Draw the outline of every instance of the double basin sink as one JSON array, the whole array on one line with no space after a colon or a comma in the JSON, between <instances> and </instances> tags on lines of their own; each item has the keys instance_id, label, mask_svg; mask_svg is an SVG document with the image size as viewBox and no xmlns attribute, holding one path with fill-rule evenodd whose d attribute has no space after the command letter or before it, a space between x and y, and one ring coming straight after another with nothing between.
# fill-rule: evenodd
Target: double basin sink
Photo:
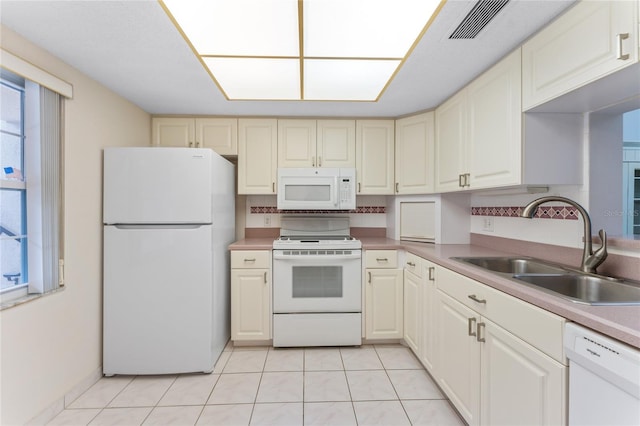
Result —
<instances>
[{"instance_id":1,"label":"double basin sink","mask_svg":"<svg viewBox=\"0 0 640 426\"><path fill-rule=\"evenodd\" d=\"M525 257L454 257L453 259L473 265L511 279L515 282L534 287L546 292L564 297L572 302L593 305L640 305L640 282L631 280L624 280L586 273L537 259Z\"/></svg>"}]
</instances>

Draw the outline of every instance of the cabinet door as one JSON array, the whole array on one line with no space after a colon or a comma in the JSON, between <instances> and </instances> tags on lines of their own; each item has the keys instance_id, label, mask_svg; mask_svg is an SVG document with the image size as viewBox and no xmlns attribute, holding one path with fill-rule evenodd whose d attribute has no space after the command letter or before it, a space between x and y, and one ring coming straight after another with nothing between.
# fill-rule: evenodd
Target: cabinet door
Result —
<instances>
[{"instance_id":1,"label":"cabinet door","mask_svg":"<svg viewBox=\"0 0 640 426\"><path fill-rule=\"evenodd\" d=\"M277 119L239 119L238 168L238 194L276 194L277 151Z\"/></svg>"},{"instance_id":2,"label":"cabinet door","mask_svg":"<svg viewBox=\"0 0 640 426\"><path fill-rule=\"evenodd\" d=\"M238 137L238 120L235 118L198 118L195 120L196 134L196 147L210 148L221 155L238 155L237 143Z\"/></svg>"},{"instance_id":3,"label":"cabinet door","mask_svg":"<svg viewBox=\"0 0 640 426\"><path fill-rule=\"evenodd\" d=\"M355 120L317 120L317 167L333 167L352 168L356 166L355 155L356 151L355 146Z\"/></svg>"},{"instance_id":4,"label":"cabinet door","mask_svg":"<svg viewBox=\"0 0 640 426\"><path fill-rule=\"evenodd\" d=\"M523 45L523 110L527 110L546 101L579 87L638 61L638 1L581 1ZM621 39L625 33L627 38Z\"/></svg>"},{"instance_id":5,"label":"cabinet door","mask_svg":"<svg viewBox=\"0 0 640 426\"><path fill-rule=\"evenodd\" d=\"M425 275L423 279L423 290L421 294L420 327L420 334L418 355L420 360L426 369L432 374L434 374L435 354L435 346L436 338L435 336L436 328L434 324L435 318L434 309L436 305L435 301L436 293L436 276L437 272L435 264L430 262L424 261L424 267Z\"/></svg>"},{"instance_id":6,"label":"cabinet door","mask_svg":"<svg viewBox=\"0 0 640 426\"><path fill-rule=\"evenodd\" d=\"M437 108L435 113L436 127L435 150L435 192L445 192L463 189L461 185L461 175L467 173L466 166L466 102L466 91L462 90Z\"/></svg>"},{"instance_id":7,"label":"cabinet door","mask_svg":"<svg viewBox=\"0 0 640 426\"><path fill-rule=\"evenodd\" d=\"M152 146L181 147L195 147L195 123L193 118L163 117L157 117L152 119Z\"/></svg>"},{"instance_id":8,"label":"cabinet door","mask_svg":"<svg viewBox=\"0 0 640 426\"><path fill-rule=\"evenodd\" d=\"M405 270L404 273L404 302L403 306L404 324L404 341L413 351L417 355L419 354L421 330L421 307L423 287L422 279L414 274Z\"/></svg>"},{"instance_id":9,"label":"cabinet door","mask_svg":"<svg viewBox=\"0 0 640 426\"><path fill-rule=\"evenodd\" d=\"M271 338L271 277L268 269L231 269L231 310L232 314L231 323L231 340L267 340Z\"/></svg>"},{"instance_id":10,"label":"cabinet door","mask_svg":"<svg viewBox=\"0 0 640 426\"><path fill-rule=\"evenodd\" d=\"M466 422L470 425L478 425L480 408L480 346L476 340L476 325L479 321L480 317L473 311L437 289L437 306L436 310L437 320L437 337L436 346L438 351L436 365L436 378L441 388L447 395Z\"/></svg>"},{"instance_id":11,"label":"cabinet door","mask_svg":"<svg viewBox=\"0 0 640 426\"><path fill-rule=\"evenodd\" d=\"M357 191L358 195L374 194L389 195L394 194L394 120L357 120L356 125L356 157L357 179L358 186Z\"/></svg>"},{"instance_id":12,"label":"cabinet door","mask_svg":"<svg viewBox=\"0 0 640 426\"><path fill-rule=\"evenodd\" d=\"M402 194L422 194L434 192L434 140L435 136L434 113L430 112L414 116L396 120L395 168L396 184L396 192Z\"/></svg>"},{"instance_id":13,"label":"cabinet door","mask_svg":"<svg viewBox=\"0 0 640 426\"><path fill-rule=\"evenodd\" d=\"M469 184L471 188L485 188L519 184L521 180L521 146L522 142L521 129L521 61L520 48L512 53L468 86L467 93L467 132L469 163Z\"/></svg>"},{"instance_id":14,"label":"cabinet door","mask_svg":"<svg viewBox=\"0 0 640 426\"><path fill-rule=\"evenodd\" d=\"M317 167L316 144L316 120L311 120L294 119L290 120L278 120L278 167Z\"/></svg>"},{"instance_id":15,"label":"cabinet door","mask_svg":"<svg viewBox=\"0 0 640 426\"><path fill-rule=\"evenodd\" d=\"M367 269L365 276L365 338L370 339L401 339L403 335L403 283L402 276L404 272L400 269Z\"/></svg>"},{"instance_id":16,"label":"cabinet door","mask_svg":"<svg viewBox=\"0 0 640 426\"><path fill-rule=\"evenodd\" d=\"M495 324L483 318L481 332L483 338L481 358L481 423L487 425L558 425L567 423L565 413L567 385L566 380L567 368Z\"/></svg>"}]
</instances>

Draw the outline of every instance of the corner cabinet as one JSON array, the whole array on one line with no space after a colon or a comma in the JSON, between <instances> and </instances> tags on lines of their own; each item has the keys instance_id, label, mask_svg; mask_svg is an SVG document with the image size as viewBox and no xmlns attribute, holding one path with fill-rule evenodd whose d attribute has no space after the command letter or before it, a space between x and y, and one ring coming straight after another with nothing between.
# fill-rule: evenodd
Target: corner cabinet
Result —
<instances>
[{"instance_id":1,"label":"corner cabinet","mask_svg":"<svg viewBox=\"0 0 640 426\"><path fill-rule=\"evenodd\" d=\"M399 194L425 194L434 192L434 143L435 133L434 112L421 114L396 120L395 125L395 192Z\"/></svg>"},{"instance_id":2,"label":"corner cabinet","mask_svg":"<svg viewBox=\"0 0 640 426\"><path fill-rule=\"evenodd\" d=\"M278 121L278 167L355 167L355 120L317 120L287 119Z\"/></svg>"},{"instance_id":3,"label":"corner cabinet","mask_svg":"<svg viewBox=\"0 0 640 426\"><path fill-rule=\"evenodd\" d=\"M639 46L639 23L638 0L632 1L580 1L565 13L546 27L523 45L523 110L527 110L621 69L638 62Z\"/></svg>"},{"instance_id":4,"label":"corner cabinet","mask_svg":"<svg viewBox=\"0 0 640 426\"><path fill-rule=\"evenodd\" d=\"M206 118L176 117L153 117L152 122L152 146L210 148L221 155L229 155L234 156L238 154L238 118L216 118L212 117Z\"/></svg>"},{"instance_id":5,"label":"corner cabinet","mask_svg":"<svg viewBox=\"0 0 640 426\"><path fill-rule=\"evenodd\" d=\"M394 120L356 120L356 158L357 180L357 195L394 195Z\"/></svg>"},{"instance_id":6,"label":"corner cabinet","mask_svg":"<svg viewBox=\"0 0 640 426\"><path fill-rule=\"evenodd\" d=\"M521 112L521 77L520 50L517 49L436 109L435 116L436 126L435 149L435 192L444 192L468 189L487 188L521 184L522 137Z\"/></svg>"},{"instance_id":7,"label":"corner cabinet","mask_svg":"<svg viewBox=\"0 0 640 426\"><path fill-rule=\"evenodd\" d=\"M370 340L403 339L403 269L397 269L397 250L366 250L364 254L365 270L364 285L365 305L364 309L365 327L365 339Z\"/></svg>"},{"instance_id":8,"label":"corner cabinet","mask_svg":"<svg viewBox=\"0 0 640 426\"><path fill-rule=\"evenodd\" d=\"M238 119L239 130L238 151L238 194L276 194L277 163L278 125L276 119Z\"/></svg>"},{"instance_id":9,"label":"corner cabinet","mask_svg":"<svg viewBox=\"0 0 640 426\"><path fill-rule=\"evenodd\" d=\"M271 296L271 252L266 250L262 251L249 251L240 250L231 252L231 341L263 341L271 339L271 323L272 319Z\"/></svg>"},{"instance_id":10,"label":"corner cabinet","mask_svg":"<svg viewBox=\"0 0 640 426\"><path fill-rule=\"evenodd\" d=\"M566 424L567 369L562 351L562 336L565 320L555 315L444 268L439 268L435 301L436 359L435 376L438 383L468 424L526 424L555 425Z\"/></svg>"}]
</instances>

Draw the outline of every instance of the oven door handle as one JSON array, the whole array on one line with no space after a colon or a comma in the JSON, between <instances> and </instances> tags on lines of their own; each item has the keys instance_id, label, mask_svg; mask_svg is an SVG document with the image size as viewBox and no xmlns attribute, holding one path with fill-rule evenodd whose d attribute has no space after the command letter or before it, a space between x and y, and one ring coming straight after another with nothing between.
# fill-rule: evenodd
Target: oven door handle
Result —
<instances>
[{"instance_id":1,"label":"oven door handle","mask_svg":"<svg viewBox=\"0 0 640 426\"><path fill-rule=\"evenodd\" d=\"M287 255L278 253L274 251L273 254L273 259L281 260L286 261L297 261L295 262L304 261L323 262L330 261L337 261L353 259L361 259L361 253L359 252L350 254L328 255Z\"/></svg>"}]
</instances>

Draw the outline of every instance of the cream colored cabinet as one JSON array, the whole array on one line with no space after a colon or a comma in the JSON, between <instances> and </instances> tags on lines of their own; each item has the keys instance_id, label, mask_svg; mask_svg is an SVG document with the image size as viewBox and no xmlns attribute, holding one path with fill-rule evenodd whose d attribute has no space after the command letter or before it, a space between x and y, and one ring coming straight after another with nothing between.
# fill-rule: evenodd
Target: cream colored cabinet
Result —
<instances>
[{"instance_id":1,"label":"cream colored cabinet","mask_svg":"<svg viewBox=\"0 0 640 426\"><path fill-rule=\"evenodd\" d=\"M394 195L394 120L356 120L356 155L357 195Z\"/></svg>"},{"instance_id":2,"label":"cream colored cabinet","mask_svg":"<svg viewBox=\"0 0 640 426\"><path fill-rule=\"evenodd\" d=\"M271 339L271 320L272 316L271 301L271 258L270 251L231 251L231 341L259 341Z\"/></svg>"},{"instance_id":3,"label":"cream colored cabinet","mask_svg":"<svg viewBox=\"0 0 640 426\"><path fill-rule=\"evenodd\" d=\"M422 276L422 260L407 253L407 261L404 270L404 292L403 296L404 300L403 308L404 322L403 326L404 330L404 341L412 350L417 356L419 354L421 341L421 332L422 294L424 290L424 286Z\"/></svg>"},{"instance_id":4,"label":"cream colored cabinet","mask_svg":"<svg viewBox=\"0 0 640 426\"><path fill-rule=\"evenodd\" d=\"M152 122L152 146L210 148L221 155L238 155L238 120L234 118L212 118L168 117L153 117Z\"/></svg>"},{"instance_id":5,"label":"cream colored cabinet","mask_svg":"<svg viewBox=\"0 0 640 426\"><path fill-rule=\"evenodd\" d=\"M631 1L581 1L546 27L523 45L523 110L527 110L625 67L638 62L639 37L638 32L638 0Z\"/></svg>"},{"instance_id":6,"label":"cream colored cabinet","mask_svg":"<svg viewBox=\"0 0 640 426\"><path fill-rule=\"evenodd\" d=\"M288 119L286 120L278 120L278 167L355 167L355 120L316 120Z\"/></svg>"},{"instance_id":7,"label":"cream colored cabinet","mask_svg":"<svg viewBox=\"0 0 640 426\"><path fill-rule=\"evenodd\" d=\"M435 379L468 424L566 424L566 379L567 369L562 351L562 334L564 319L449 270L440 267L438 274L436 297L436 352ZM513 391L517 383L517 392Z\"/></svg>"},{"instance_id":8,"label":"cream colored cabinet","mask_svg":"<svg viewBox=\"0 0 640 426\"><path fill-rule=\"evenodd\" d=\"M522 154L521 79L520 50L518 49L506 57L493 67L436 109L435 188L437 192L443 192L514 185L522 183L521 162Z\"/></svg>"},{"instance_id":9,"label":"cream colored cabinet","mask_svg":"<svg viewBox=\"0 0 640 426\"><path fill-rule=\"evenodd\" d=\"M366 250L365 255L365 270L364 285L365 305L364 309L365 331L366 340L395 339L402 339L403 335L403 269L397 269L397 252L393 250Z\"/></svg>"},{"instance_id":10,"label":"cream colored cabinet","mask_svg":"<svg viewBox=\"0 0 640 426\"><path fill-rule=\"evenodd\" d=\"M277 162L277 140L278 128L276 119L239 119L238 168L238 194L276 194Z\"/></svg>"},{"instance_id":11,"label":"cream colored cabinet","mask_svg":"<svg viewBox=\"0 0 640 426\"><path fill-rule=\"evenodd\" d=\"M425 194L434 192L434 142L435 134L434 111L396 120L395 125L395 175L396 179L395 190L397 194Z\"/></svg>"},{"instance_id":12,"label":"cream colored cabinet","mask_svg":"<svg viewBox=\"0 0 640 426\"><path fill-rule=\"evenodd\" d=\"M423 283L424 287L421 296L420 314L419 315L420 327L419 336L420 334L419 346L417 356L425 368L432 374L434 374L435 366L435 361L436 341L435 334L436 330L435 325L435 310L436 304L435 300L436 294L436 279L439 269L434 263L423 260Z\"/></svg>"}]
</instances>

